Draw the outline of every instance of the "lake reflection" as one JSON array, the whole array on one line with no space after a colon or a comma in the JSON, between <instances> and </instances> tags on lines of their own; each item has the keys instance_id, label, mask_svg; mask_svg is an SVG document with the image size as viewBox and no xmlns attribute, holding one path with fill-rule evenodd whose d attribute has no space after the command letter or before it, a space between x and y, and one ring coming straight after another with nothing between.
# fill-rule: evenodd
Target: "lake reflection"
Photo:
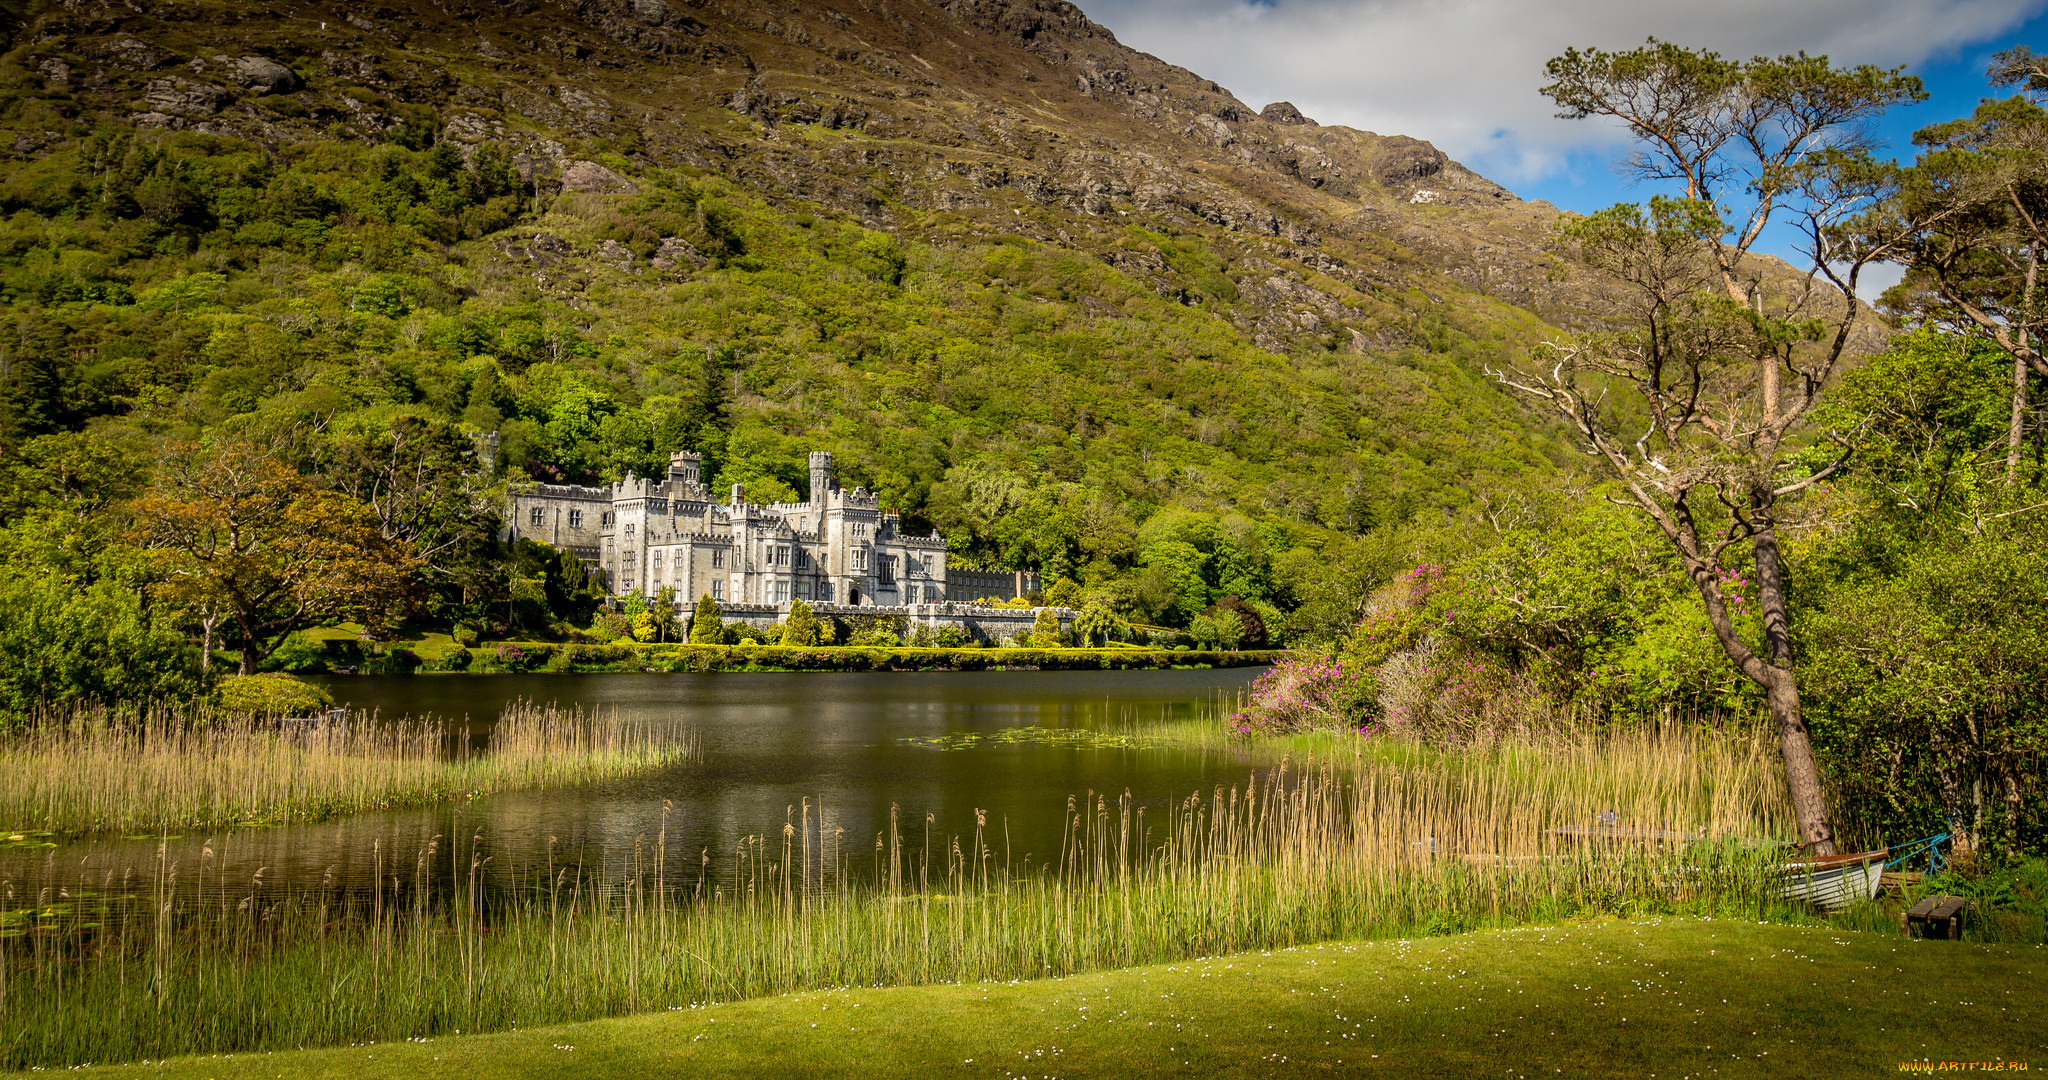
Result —
<instances>
[{"instance_id":1,"label":"lake reflection","mask_svg":"<svg viewBox=\"0 0 2048 1080\"><path fill-rule=\"evenodd\" d=\"M179 839L166 846L163 865L177 864L182 886L205 879L228 894L247 886L260 868L265 886L293 883L363 886L376 877L412 876L430 840L442 837L430 870L437 877L467 873L472 847L490 860L483 872L500 880L554 863L628 873L637 856L650 868L657 839L666 826L666 877L674 884L697 880L703 852L722 867L745 836L768 837L779 852L783 824L800 820L805 799L814 809L806 839L815 857L831 863L836 848L852 855L854 867L871 866L874 840L896 805L906 846L917 849L929 828L936 853L950 836L972 834L976 809L988 811L988 846L1019 868L1057 853L1067 796L1130 791L1138 802L1158 808L1218 783L1242 783L1250 767L1228 755L998 742L942 750L908 740L1027 727L1081 728L1201 715L1246 687L1262 668L1219 671L954 673L543 675L339 678L327 683L339 702L388 717L429 715L486 731L506 704L520 699L610 709L663 722L699 738L701 757L685 765L572 789L506 793L424 810L356 815L324 823ZM0 854L0 874L14 881L155 875L159 861L156 841L97 841L68 843L46 859Z\"/></svg>"}]
</instances>

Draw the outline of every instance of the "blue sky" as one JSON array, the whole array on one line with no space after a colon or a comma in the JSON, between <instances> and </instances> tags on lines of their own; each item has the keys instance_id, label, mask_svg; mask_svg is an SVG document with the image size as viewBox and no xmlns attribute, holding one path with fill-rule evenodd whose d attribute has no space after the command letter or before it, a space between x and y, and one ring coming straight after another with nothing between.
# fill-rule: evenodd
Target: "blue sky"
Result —
<instances>
[{"instance_id":1,"label":"blue sky","mask_svg":"<svg viewBox=\"0 0 2048 1080\"><path fill-rule=\"evenodd\" d=\"M1540 93L1544 61L1570 46L1626 49L1653 37L1734 57L1806 51L1845 64L1903 65L1926 80L1930 101L1894 112L1878 130L1892 156L1910 160L1915 129L1967 114L1990 89L1984 74L1992 53L2023 43L2048 52L2048 0L1560 0L1080 0L1083 9L1125 43L1217 81L1253 107L1288 99L1319 122L1427 139L1464 164L1526 197L1584 213L1654 193L1617 174L1612 164L1628 147L1625 135L1615 123L1561 120ZM1789 231L1772 230L1759 247L1796 260ZM1882 268L1858 287L1869 298L1896 279L1896 268Z\"/></svg>"},{"instance_id":2,"label":"blue sky","mask_svg":"<svg viewBox=\"0 0 2048 1080\"><path fill-rule=\"evenodd\" d=\"M1126 43L1219 82L1255 108L1286 99L1320 122L1427 139L1465 164L1526 197L1583 213L1652 194L1613 172L1612 164L1627 146L1619 126L1556 119L1553 106L1539 94L1545 60L1571 46L1626 49L1651 36L1736 57L1804 51L1847 64L1903 65L1926 81L1931 100L1894 113L1879 130L1893 156L1911 158L1914 129L1967 114L1989 90L1984 74L1992 53L2022 42L2048 52L2048 0L1569 0L1080 0L1085 11Z\"/></svg>"},{"instance_id":3,"label":"blue sky","mask_svg":"<svg viewBox=\"0 0 2048 1080\"><path fill-rule=\"evenodd\" d=\"M2048 52L2048 12L2044 12L2007 31L1973 43L1946 48L1920 62L1908 64L1910 73L1921 76L1931 97L1925 103L1892 111L1877 132L1893 158L1909 162L1917 150L1912 144L1913 133L1923 127L1968 114L1984 96L2011 94L2011 89L1996 91L1987 84L1986 71L1995 53L2023 43ZM1526 198L1547 200L1561 207L1582 212L1596 210L1619 201L1645 198L1645 191L1613 173L1611 150L1595 146L1568 152L1558 166L1548 172L1505 183Z\"/></svg>"}]
</instances>

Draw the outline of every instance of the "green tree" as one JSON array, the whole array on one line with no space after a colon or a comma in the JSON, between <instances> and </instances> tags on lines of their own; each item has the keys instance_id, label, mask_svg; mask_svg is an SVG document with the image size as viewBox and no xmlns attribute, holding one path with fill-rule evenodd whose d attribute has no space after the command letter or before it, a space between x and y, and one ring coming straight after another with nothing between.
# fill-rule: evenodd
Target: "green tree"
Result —
<instances>
[{"instance_id":1,"label":"green tree","mask_svg":"<svg viewBox=\"0 0 2048 1080\"><path fill-rule=\"evenodd\" d=\"M1199 614L1190 622L1188 633L1202 648L1236 651L1243 636L1243 623L1235 610L1219 606L1210 608Z\"/></svg>"},{"instance_id":2,"label":"green tree","mask_svg":"<svg viewBox=\"0 0 2048 1080\"><path fill-rule=\"evenodd\" d=\"M1986 100L1968 117L1926 128L1914 136L1923 150L1892 201L1865 224L1872 237L1901 231L1910 245L1898 258L1908 266L1904 281L1886 294L1886 303L1922 321L1995 345L2009 356L2010 387L2005 471L2008 482L2017 479L2024 452L2030 406L2029 373L2048 377L2042 340L2048 333L2048 304L2043 298L2042 261L2048 246L2048 87L2041 78L2043 60L2024 47L1999 55L1990 72L1994 86L2021 85L2023 92L2005 100Z\"/></svg>"},{"instance_id":3,"label":"green tree","mask_svg":"<svg viewBox=\"0 0 2048 1080\"><path fill-rule=\"evenodd\" d=\"M1129 623L1112 609L1100 601L1092 601L1082 607L1073 620L1073 630L1079 644L1084 646L1105 644L1131 632Z\"/></svg>"},{"instance_id":4,"label":"green tree","mask_svg":"<svg viewBox=\"0 0 2048 1080\"><path fill-rule=\"evenodd\" d=\"M1060 646L1061 629L1058 617L1052 608L1040 607L1037 612L1029 638L1031 647L1043 649L1056 648Z\"/></svg>"},{"instance_id":5,"label":"green tree","mask_svg":"<svg viewBox=\"0 0 2048 1080\"><path fill-rule=\"evenodd\" d=\"M1524 372L1495 372L1504 383L1553 407L1664 536L1699 595L1709 625L1731 664L1763 693L1776 727L1799 827L1809 851L1833 854L1834 831L1800 698L1778 528L1786 502L1840 467L1799 468L1796 437L1843 358L1861 309L1854 293L1864 267L1896 252L1895 242L1838 246L1845 225L1873 201L1888 196L1893 177L1864 154L1867 125L1891 106L1924 98L1917 79L1874 67L1837 69L1824 58L1794 56L1733 61L1655 41L1621 53L1572 49L1549 61L1546 93L1566 117L1618 119L1638 142L1629 166L1642 178L1676 183L1682 194L1617 207L1565 225L1561 237L1571 259L1604 286L1612 331L1549 343ZM1774 219L1788 220L1808 239L1808 286L1774 281L1749 251ZM1760 633L1745 641L1723 588L1743 552L1757 581ZM1633 390L1637 416L1611 409L1607 395L1616 384Z\"/></svg>"},{"instance_id":6,"label":"green tree","mask_svg":"<svg viewBox=\"0 0 2048 1080\"><path fill-rule=\"evenodd\" d=\"M706 593L695 605L689 629L689 642L693 644L721 644L726 640L719 603Z\"/></svg>"},{"instance_id":7,"label":"green tree","mask_svg":"<svg viewBox=\"0 0 2048 1080\"><path fill-rule=\"evenodd\" d=\"M86 705L133 708L192 699L204 685L193 652L176 628L144 607L136 591L108 579L81 587L42 570L0 567L0 715L23 719L43 710Z\"/></svg>"},{"instance_id":8,"label":"green tree","mask_svg":"<svg viewBox=\"0 0 2048 1080\"><path fill-rule=\"evenodd\" d=\"M824 637L824 629L815 616L809 604L799 598L793 601L782 629L781 641L782 645L807 647L821 644Z\"/></svg>"},{"instance_id":9,"label":"green tree","mask_svg":"<svg viewBox=\"0 0 2048 1080\"><path fill-rule=\"evenodd\" d=\"M679 628L678 595L673 585L664 585L658 590L657 595L650 608L650 617L655 633L655 640L663 642L671 641L677 636Z\"/></svg>"}]
</instances>

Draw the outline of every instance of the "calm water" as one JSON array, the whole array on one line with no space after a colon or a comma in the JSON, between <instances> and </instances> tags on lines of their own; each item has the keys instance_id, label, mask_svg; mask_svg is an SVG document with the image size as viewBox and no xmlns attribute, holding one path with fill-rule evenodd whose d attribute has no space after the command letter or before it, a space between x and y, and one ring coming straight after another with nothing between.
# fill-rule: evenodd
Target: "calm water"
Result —
<instances>
[{"instance_id":1,"label":"calm water","mask_svg":"<svg viewBox=\"0 0 2048 1080\"><path fill-rule=\"evenodd\" d=\"M569 789L501 794L425 810L354 816L327 823L183 838L168 845L164 865L176 863L184 886L203 877L232 892L252 882L354 885L412 871L429 842L440 836L438 872L467 871L471 846L490 858L486 875L518 874L554 862L624 870L641 851L648 862L666 820L669 879L695 881L702 852L724 865L745 836L781 837L783 823L799 819L805 798L814 807L810 843L828 858L837 843L865 865L894 804L907 845L921 845L928 823L935 853L949 836L972 834L976 810L987 810L990 847L1019 866L1057 852L1067 796L1130 791L1135 800L1155 807L1248 776L1250 766L1225 754L985 742L941 750L914 740L1026 727L1097 728L1206 714L1220 695L1235 695L1263 669L1233 671L793 674L656 674L345 678L327 684L339 702L389 717L428 715L486 730L504 706L519 699L603 708L653 719L698 737L702 753L697 761L621 780ZM40 859L0 855L0 875L17 880L154 874L159 866L155 840L72 843ZM451 861L449 839L463 850Z\"/></svg>"}]
</instances>

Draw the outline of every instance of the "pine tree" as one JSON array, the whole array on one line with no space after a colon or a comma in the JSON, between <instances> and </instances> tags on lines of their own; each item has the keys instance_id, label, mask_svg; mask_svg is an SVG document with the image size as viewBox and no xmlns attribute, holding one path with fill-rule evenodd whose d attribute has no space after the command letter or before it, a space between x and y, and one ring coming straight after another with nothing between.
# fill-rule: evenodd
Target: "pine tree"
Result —
<instances>
[{"instance_id":1,"label":"pine tree","mask_svg":"<svg viewBox=\"0 0 2048 1080\"><path fill-rule=\"evenodd\" d=\"M822 628L811 608L805 601L799 599L792 602L791 609L782 629L781 645L790 646L814 646L820 644L822 637Z\"/></svg>"},{"instance_id":2,"label":"pine tree","mask_svg":"<svg viewBox=\"0 0 2048 1080\"><path fill-rule=\"evenodd\" d=\"M690 626L688 641L693 644L722 644L724 639L722 620L718 603L709 594L702 596L695 606Z\"/></svg>"}]
</instances>

